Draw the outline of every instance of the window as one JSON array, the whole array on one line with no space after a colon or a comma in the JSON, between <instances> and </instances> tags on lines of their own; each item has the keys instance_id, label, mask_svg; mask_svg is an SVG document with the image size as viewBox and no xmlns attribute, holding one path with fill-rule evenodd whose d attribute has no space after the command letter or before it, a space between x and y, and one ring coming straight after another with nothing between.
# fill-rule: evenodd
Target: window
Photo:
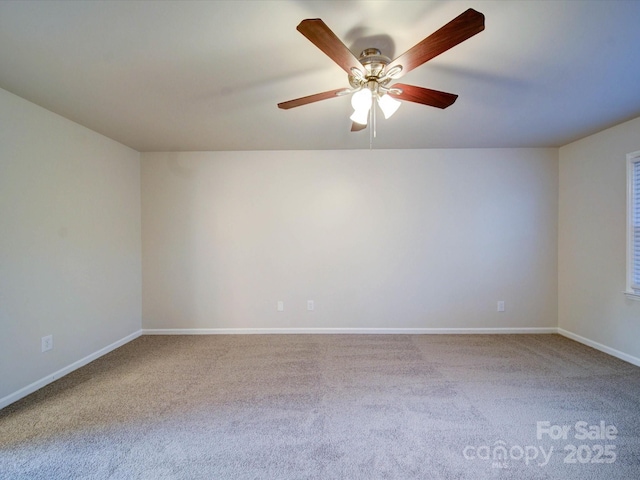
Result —
<instances>
[{"instance_id":1,"label":"window","mask_svg":"<svg viewBox=\"0 0 640 480\"><path fill-rule=\"evenodd\" d=\"M628 218L627 261L627 286L626 293L628 297L640 300L640 151L627 154L627 175L628 181L627 196L628 200L627 211Z\"/></svg>"}]
</instances>

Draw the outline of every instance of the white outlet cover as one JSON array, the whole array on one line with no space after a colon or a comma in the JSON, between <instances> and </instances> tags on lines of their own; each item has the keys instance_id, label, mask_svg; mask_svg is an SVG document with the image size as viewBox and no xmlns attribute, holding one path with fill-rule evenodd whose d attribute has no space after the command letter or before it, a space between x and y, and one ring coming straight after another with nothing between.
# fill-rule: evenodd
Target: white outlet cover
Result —
<instances>
[{"instance_id":1,"label":"white outlet cover","mask_svg":"<svg viewBox=\"0 0 640 480\"><path fill-rule=\"evenodd\" d=\"M41 340L41 351L44 352L52 349L53 347L53 339L52 335L47 335L49 336L42 337Z\"/></svg>"}]
</instances>

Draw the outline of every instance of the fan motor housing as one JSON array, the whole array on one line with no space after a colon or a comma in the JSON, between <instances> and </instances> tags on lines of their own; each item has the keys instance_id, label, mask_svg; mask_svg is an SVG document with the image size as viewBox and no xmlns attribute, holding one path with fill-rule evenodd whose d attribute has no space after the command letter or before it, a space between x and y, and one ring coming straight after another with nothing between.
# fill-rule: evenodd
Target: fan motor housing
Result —
<instances>
[{"instance_id":1,"label":"fan motor housing","mask_svg":"<svg viewBox=\"0 0 640 480\"><path fill-rule=\"evenodd\" d=\"M377 78L381 76L385 68L390 62L390 58L381 54L381 51L375 48L369 48L362 51L359 57L359 61L364 66L366 73L366 77L372 77Z\"/></svg>"},{"instance_id":2,"label":"fan motor housing","mask_svg":"<svg viewBox=\"0 0 640 480\"><path fill-rule=\"evenodd\" d=\"M364 77L364 81L351 75L348 76L350 85L354 88L362 87L364 83L372 81L377 81L383 74L386 67L390 62L390 58L382 54L380 50L376 48L368 48L362 51L358 59L363 66L365 71Z\"/></svg>"}]
</instances>

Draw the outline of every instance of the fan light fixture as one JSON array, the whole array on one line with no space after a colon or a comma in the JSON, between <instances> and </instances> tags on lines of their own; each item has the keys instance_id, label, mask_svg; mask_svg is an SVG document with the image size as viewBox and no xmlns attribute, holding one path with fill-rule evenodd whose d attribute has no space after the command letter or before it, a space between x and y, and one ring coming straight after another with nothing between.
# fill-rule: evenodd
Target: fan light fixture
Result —
<instances>
[{"instance_id":1,"label":"fan light fixture","mask_svg":"<svg viewBox=\"0 0 640 480\"><path fill-rule=\"evenodd\" d=\"M371 89L366 87L353 94L351 102L354 112L349 119L361 125L367 125L370 109L372 109L374 97L386 120L390 118L397 110L400 106L401 102L393 98L387 94L374 93Z\"/></svg>"},{"instance_id":2,"label":"fan light fixture","mask_svg":"<svg viewBox=\"0 0 640 480\"><path fill-rule=\"evenodd\" d=\"M359 61L363 65L364 71L353 68L348 78L352 88L343 93L353 93L351 102L355 112L349 117L355 123L365 126L375 119L374 103L378 105L382 111L385 119L390 118L397 110L402 103L388 95L391 90L388 85L391 80L402 71L402 66L396 66L385 73L386 68L390 61L388 57L382 55L378 49L372 48L363 51L360 56ZM394 93L401 93L400 89L394 89Z\"/></svg>"}]
</instances>

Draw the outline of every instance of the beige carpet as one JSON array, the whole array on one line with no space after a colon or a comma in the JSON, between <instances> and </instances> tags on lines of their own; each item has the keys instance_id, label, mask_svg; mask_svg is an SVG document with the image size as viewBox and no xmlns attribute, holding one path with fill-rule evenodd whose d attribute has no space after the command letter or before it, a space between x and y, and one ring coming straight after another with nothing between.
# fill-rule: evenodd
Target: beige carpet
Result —
<instances>
[{"instance_id":1,"label":"beige carpet","mask_svg":"<svg viewBox=\"0 0 640 480\"><path fill-rule=\"evenodd\" d=\"M0 479L272 479L640 479L640 368L556 335L245 335L241 336L144 336L0 411ZM583 431L600 438L580 438Z\"/></svg>"}]
</instances>

